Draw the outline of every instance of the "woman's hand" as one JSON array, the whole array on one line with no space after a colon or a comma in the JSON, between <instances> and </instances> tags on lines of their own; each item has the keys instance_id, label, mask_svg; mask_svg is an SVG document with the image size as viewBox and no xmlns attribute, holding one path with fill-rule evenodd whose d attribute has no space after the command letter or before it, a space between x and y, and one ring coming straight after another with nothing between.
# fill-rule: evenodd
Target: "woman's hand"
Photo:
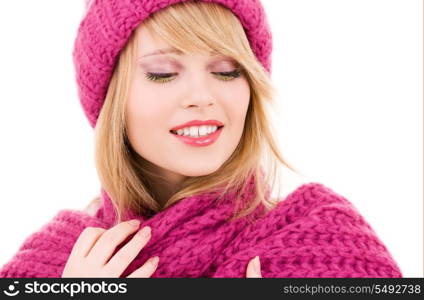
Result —
<instances>
[{"instance_id":1,"label":"woman's hand","mask_svg":"<svg viewBox=\"0 0 424 300\"><path fill-rule=\"evenodd\" d=\"M249 261L247 268L246 274L246 278L262 278L260 266L260 263L259 256L256 256L256 257ZM257 258L257 261L254 259ZM257 262L257 266L256 264Z\"/></svg>"},{"instance_id":2,"label":"woman's hand","mask_svg":"<svg viewBox=\"0 0 424 300\"><path fill-rule=\"evenodd\" d=\"M67 277L109 277L118 278L146 244L150 238L150 227L144 227L136 233L130 241L125 245L112 257L116 247L126 239L131 234L138 230L140 222L136 219L137 223L131 225L130 221L120 223L107 230L102 228L92 227L85 228L78 238L71 252L62 274L62 278ZM153 274L157 267L158 261L154 262L154 258L150 258L144 265L130 274L127 278L135 277L148 278Z\"/></svg>"}]
</instances>

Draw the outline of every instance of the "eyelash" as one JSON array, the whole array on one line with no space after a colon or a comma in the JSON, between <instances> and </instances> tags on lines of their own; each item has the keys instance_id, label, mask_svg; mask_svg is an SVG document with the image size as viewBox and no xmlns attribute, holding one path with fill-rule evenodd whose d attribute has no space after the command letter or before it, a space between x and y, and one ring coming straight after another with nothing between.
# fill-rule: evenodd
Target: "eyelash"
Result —
<instances>
[{"instance_id":1,"label":"eyelash","mask_svg":"<svg viewBox=\"0 0 424 300\"><path fill-rule=\"evenodd\" d=\"M172 75L176 75L178 73L145 73L147 79L148 79L155 82L162 83L166 83L171 81L174 79L170 79ZM225 78L233 78L231 79L225 79L222 81L230 81L235 79L236 78L240 77L241 73L241 69L236 69L230 72L212 72L212 73Z\"/></svg>"}]
</instances>

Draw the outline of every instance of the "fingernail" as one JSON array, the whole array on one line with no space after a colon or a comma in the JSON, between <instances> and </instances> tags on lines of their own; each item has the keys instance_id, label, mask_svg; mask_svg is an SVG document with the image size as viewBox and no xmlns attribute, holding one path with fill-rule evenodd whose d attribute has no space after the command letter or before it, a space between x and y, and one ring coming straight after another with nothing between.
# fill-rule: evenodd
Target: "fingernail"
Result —
<instances>
[{"instance_id":1,"label":"fingernail","mask_svg":"<svg viewBox=\"0 0 424 300\"><path fill-rule=\"evenodd\" d=\"M254 260L254 268L256 272L256 273L260 273L260 263L259 256L256 256Z\"/></svg>"},{"instance_id":2,"label":"fingernail","mask_svg":"<svg viewBox=\"0 0 424 300\"><path fill-rule=\"evenodd\" d=\"M145 238L149 236L150 236L151 232L151 230L150 226L146 226L144 227L138 232L141 236Z\"/></svg>"},{"instance_id":3,"label":"fingernail","mask_svg":"<svg viewBox=\"0 0 424 300\"><path fill-rule=\"evenodd\" d=\"M140 222L139 220L135 219L128 221L129 224L133 226L139 226Z\"/></svg>"},{"instance_id":4,"label":"fingernail","mask_svg":"<svg viewBox=\"0 0 424 300\"><path fill-rule=\"evenodd\" d=\"M151 262L153 266L157 266L159 259L159 258L160 257L156 256L152 258L151 261Z\"/></svg>"}]
</instances>

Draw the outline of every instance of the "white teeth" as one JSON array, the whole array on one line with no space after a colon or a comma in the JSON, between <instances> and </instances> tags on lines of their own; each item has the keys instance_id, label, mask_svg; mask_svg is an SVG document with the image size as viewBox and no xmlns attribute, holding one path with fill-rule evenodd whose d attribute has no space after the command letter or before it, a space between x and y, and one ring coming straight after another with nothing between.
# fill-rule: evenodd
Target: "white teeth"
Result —
<instances>
[{"instance_id":1,"label":"white teeth","mask_svg":"<svg viewBox=\"0 0 424 300\"><path fill-rule=\"evenodd\" d=\"M200 136L204 136L208 134L207 133L208 127L206 125L202 125L199 129L198 133Z\"/></svg>"},{"instance_id":2,"label":"white teeth","mask_svg":"<svg viewBox=\"0 0 424 300\"><path fill-rule=\"evenodd\" d=\"M201 126L196 126L188 127L181 129L177 130L176 134L183 136L187 136L196 137L209 135L217 130L217 126L207 125L203 125Z\"/></svg>"},{"instance_id":3,"label":"white teeth","mask_svg":"<svg viewBox=\"0 0 424 300\"><path fill-rule=\"evenodd\" d=\"M197 137L198 135L198 127L190 127L190 136L194 136Z\"/></svg>"}]
</instances>

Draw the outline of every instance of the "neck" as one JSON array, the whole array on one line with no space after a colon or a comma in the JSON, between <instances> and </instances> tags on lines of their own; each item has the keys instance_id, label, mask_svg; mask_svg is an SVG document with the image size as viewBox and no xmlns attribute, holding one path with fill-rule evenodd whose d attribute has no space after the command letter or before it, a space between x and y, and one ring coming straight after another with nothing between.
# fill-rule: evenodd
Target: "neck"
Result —
<instances>
[{"instance_id":1,"label":"neck","mask_svg":"<svg viewBox=\"0 0 424 300\"><path fill-rule=\"evenodd\" d=\"M162 207L166 204L169 199L177 192L180 187L182 182L186 177L180 174L178 174L151 164L149 164L147 169L145 168L150 174L149 183L152 194L158 204Z\"/></svg>"}]
</instances>

